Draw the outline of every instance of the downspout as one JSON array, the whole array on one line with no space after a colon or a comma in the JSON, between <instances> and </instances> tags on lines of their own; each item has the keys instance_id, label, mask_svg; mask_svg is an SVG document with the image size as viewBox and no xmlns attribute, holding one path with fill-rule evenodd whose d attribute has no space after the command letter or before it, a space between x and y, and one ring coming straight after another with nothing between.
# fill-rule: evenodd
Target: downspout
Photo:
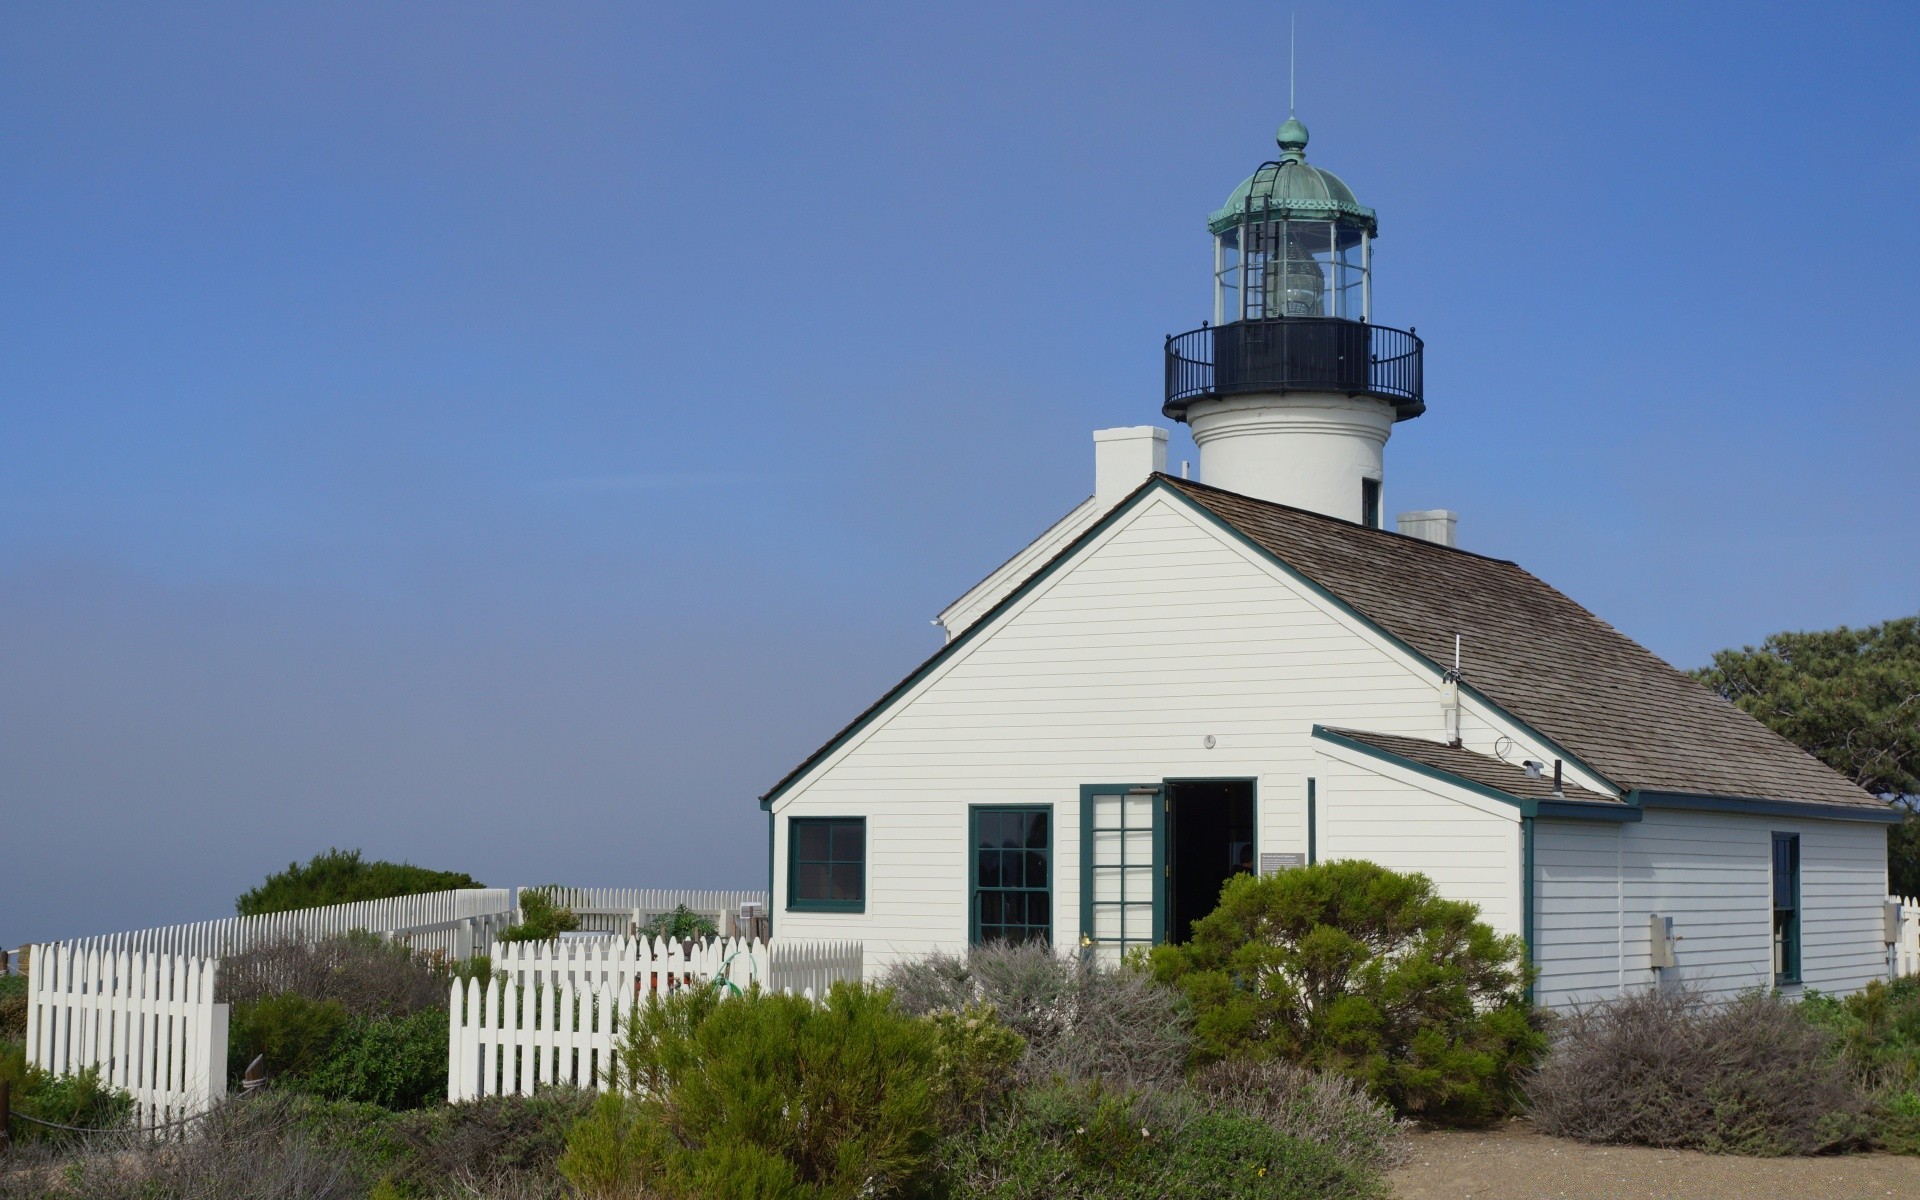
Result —
<instances>
[{"instance_id":1,"label":"downspout","mask_svg":"<svg viewBox=\"0 0 1920 1200\"><path fill-rule=\"evenodd\" d=\"M1534 967L1535 890L1534 878L1535 868L1535 817L1523 814L1521 821L1523 872L1521 904L1522 933L1527 962L1530 968ZM1531 1004L1537 1002L1537 976L1528 986L1528 999Z\"/></svg>"},{"instance_id":2,"label":"downspout","mask_svg":"<svg viewBox=\"0 0 1920 1200\"><path fill-rule=\"evenodd\" d=\"M769 941L773 935L774 915L776 906L774 892L775 836L776 818L770 807L767 811L768 819L768 889L767 916Z\"/></svg>"}]
</instances>

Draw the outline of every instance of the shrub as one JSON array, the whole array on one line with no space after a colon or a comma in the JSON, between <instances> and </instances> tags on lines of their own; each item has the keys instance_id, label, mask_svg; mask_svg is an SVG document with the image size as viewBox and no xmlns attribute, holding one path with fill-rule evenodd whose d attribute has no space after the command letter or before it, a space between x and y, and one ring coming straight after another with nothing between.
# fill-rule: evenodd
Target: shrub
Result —
<instances>
[{"instance_id":1,"label":"shrub","mask_svg":"<svg viewBox=\"0 0 1920 1200\"><path fill-rule=\"evenodd\" d=\"M88 1129L113 1129L121 1125L132 1110L132 1098L126 1092L102 1085L97 1067L59 1077L27 1063L24 1045L0 1041L0 1079L10 1083L13 1112L42 1121ZM81 1136L27 1122L16 1122L12 1132L18 1140L62 1144Z\"/></svg>"},{"instance_id":2,"label":"shrub","mask_svg":"<svg viewBox=\"0 0 1920 1200\"><path fill-rule=\"evenodd\" d=\"M682 903L670 912L659 914L639 926L639 936L668 940L681 941L717 937L718 926L712 918L697 912Z\"/></svg>"},{"instance_id":3,"label":"shrub","mask_svg":"<svg viewBox=\"0 0 1920 1200\"><path fill-rule=\"evenodd\" d=\"M0 975L0 1041L23 1041L25 1037L28 1002L27 996L28 980L26 976Z\"/></svg>"},{"instance_id":4,"label":"shrub","mask_svg":"<svg viewBox=\"0 0 1920 1200\"><path fill-rule=\"evenodd\" d=\"M1027 1043L1020 1077L1033 1084L1061 1080L1102 1080L1128 1087L1171 1084L1183 1078L1192 1041L1180 995L1131 968L1100 965L1079 956L1058 956L1045 946L994 944L975 948L965 959L940 953L894 967L884 979L902 1010L918 1015L990 1005L1004 1023Z\"/></svg>"},{"instance_id":5,"label":"shrub","mask_svg":"<svg viewBox=\"0 0 1920 1200\"><path fill-rule=\"evenodd\" d=\"M558 906L553 897L558 885L544 887L521 890L518 901L521 920L497 933L495 941L504 942L539 941L551 940L560 933L580 929L580 919L571 909Z\"/></svg>"},{"instance_id":6,"label":"shrub","mask_svg":"<svg viewBox=\"0 0 1920 1200\"><path fill-rule=\"evenodd\" d=\"M445 1009L429 1009L406 1016L374 1020L350 1017L324 1058L293 1086L327 1098L373 1104L394 1110L414 1109L444 1101L447 1089L449 1021Z\"/></svg>"},{"instance_id":7,"label":"shrub","mask_svg":"<svg viewBox=\"0 0 1920 1200\"><path fill-rule=\"evenodd\" d=\"M1379 1179L1366 1169L1342 1162L1328 1149L1282 1133L1260 1117L1210 1109L1196 1097L1164 1092L1114 1092L1094 1083L1043 1087L1023 1092L1008 1115L969 1135L947 1143L943 1165L953 1200L1219 1200L1341 1200L1384 1195Z\"/></svg>"},{"instance_id":8,"label":"shrub","mask_svg":"<svg viewBox=\"0 0 1920 1200\"><path fill-rule=\"evenodd\" d=\"M309 907L484 886L464 872L436 871L404 863L363 860L361 850L343 851L336 848L317 855L306 864L290 863L286 870L269 875L264 882L236 899L236 911L243 916L288 911Z\"/></svg>"},{"instance_id":9,"label":"shrub","mask_svg":"<svg viewBox=\"0 0 1920 1200\"><path fill-rule=\"evenodd\" d=\"M1883 1148L1901 1153L1920 1154L1920 978L1909 976L1890 983L1874 980L1865 989L1842 999L1809 991L1799 1010L1804 1016L1836 1039L1842 1059L1858 1084L1868 1091L1873 1107L1876 1140Z\"/></svg>"},{"instance_id":10,"label":"shrub","mask_svg":"<svg viewBox=\"0 0 1920 1200\"><path fill-rule=\"evenodd\" d=\"M1529 1087L1535 1124L1545 1132L1591 1142L1622 1143L1758 1155L1810 1154L1856 1145L1866 1131L1866 1101L1835 1054L1832 1036L1803 1018L1793 1004L1774 994L1752 992L1726 1003L1713 1003L1691 988L1650 989L1572 1012L1561 1025L1552 1054Z\"/></svg>"},{"instance_id":11,"label":"shrub","mask_svg":"<svg viewBox=\"0 0 1920 1200\"><path fill-rule=\"evenodd\" d=\"M219 981L220 999L239 1005L293 992L313 1000L337 1001L349 1015L370 1018L409 1014L446 1005L451 970L413 953L405 946L363 931L310 943L303 940L267 945L222 959Z\"/></svg>"},{"instance_id":12,"label":"shrub","mask_svg":"<svg viewBox=\"0 0 1920 1200\"><path fill-rule=\"evenodd\" d=\"M1371 1170L1383 1170L1401 1164L1410 1152L1406 1127L1389 1108L1372 1098L1364 1088L1344 1076L1302 1068L1286 1062L1237 1060L1215 1063L1199 1072L1194 1085L1215 1109L1261 1117L1278 1131L1324 1147L1344 1162Z\"/></svg>"},{"instance_id":13,"label":"shrub","mask_svg":"<svg viewBox=\"0 0 1920 1200\"><path fill-rule=\"evenodd\" d=\"M928 1179L942 1106L937 1090L941 1038L932 1024L903 1015L885 992L839 983L818 1006L803 998L760 993L722 1000L713 989L693 989L638 1008L618 1055L619 1075L634 1096L617 1109L605 1104L572 1137L561 1169L582 1188L602 1186L627 1165L650 1192L673 1200L701 1200L715 1196L813 1197L910 1194Z\"/></svg>"},{"instance_id":14,"label":"shrub","mask_svg":"<svg viewBox=\"0 0 1920 1200\"><path fill-rule=\"evenodd\" d=\"M230 1018L228 1063L230 1079L239 1079L257 1055L265 1055L265 1068L270 1079L306 1075L324 1061L351 1018L339 1001L314 999L291 993L233 1005Z\"/></svg>"},{"instance_id":15,"label":"shrub","mask_svg":"<svg viewBox=\"0 0 1920 1200\"><path fill-rule=\"evenodd\" d=\"M1529 976L1522 940L1497 934L1479 919L1476 905L1440 898L1428 878L1350 859L1266 876L1238 876L1226 883L1218 909L1195 924L1188 944L1155 947L1150 960L1157 979L1180 987L1192 1003L1199 1056L1207 1062L1231 1058L1280 1059L1347 1075L1404 1113L1447 1123L1479 1123L1510 1111L1518 1099L1519 1082L1546 1046L1525 994Z\"/></svg>"}]
</instances>

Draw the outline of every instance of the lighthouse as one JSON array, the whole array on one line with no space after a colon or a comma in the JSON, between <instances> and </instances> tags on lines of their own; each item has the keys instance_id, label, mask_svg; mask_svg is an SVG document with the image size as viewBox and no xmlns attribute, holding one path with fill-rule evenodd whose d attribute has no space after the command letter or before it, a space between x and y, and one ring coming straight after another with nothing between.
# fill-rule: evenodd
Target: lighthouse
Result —
<instances>
[{"instance_id":1,"label":"lighthouse","mask_svg":"<svg viewBox=\"0 0 1920 1200\"><path fill-rule=\"evenodd\" d=\"M1422 414L1422 342L1410 331L1373 324L1373 264L1378 218L1336 174L1307 162L1308 129L1291 116L1277 131L1278 155L1255 170L1208 219L1213 255L1213 318L1200 328L1167 339L1164 416L1187 423L1199 450L1201 480L1215 487L1375 527L1383 526L1383 450L1395 424Z\"/></svg>"}]
</instances>

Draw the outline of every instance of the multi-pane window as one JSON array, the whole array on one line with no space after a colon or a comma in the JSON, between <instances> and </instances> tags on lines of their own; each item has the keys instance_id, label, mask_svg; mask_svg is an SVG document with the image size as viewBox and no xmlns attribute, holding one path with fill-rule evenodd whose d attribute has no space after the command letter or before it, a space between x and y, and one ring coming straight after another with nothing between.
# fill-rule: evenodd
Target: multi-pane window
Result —
<instances>
[{"instance_id":1,"label":"multi-pane window","mask_svg":"<svg viewBox=\"0 0 1920 1200\"><path fill-rule=\"evenodd\" d=\"M1087 800L1090 810L1091 892L1088 925L1096 956L1115 961L1130 947L1152 945L1154 938L1155 898L1154 813L1161 800L1156 790L1090 794Z\"/></svg>"},{"instance_id":2,"label":"multi-pane window","mask_svg":"<svg viewBox=\"0 0 1920 1200\"><path fill-rule=\"evenodd\" d=\"M1381 481L1373 479L1363 479L1361 484L1362 488L1362 511L1361 524L1369 528L1382 528L1381 499Z\"/></svg>"},{"instance_id":3,"label":"multi-pane window","mask_svg":"<svg viewBox=\"0 0 1920 1200\"><path fill-rule=\"evenodd\" d=\"M1800 864L1799 835L1776 833L1772 835L1772 896L1774 973L1776 985L1798 983L1801 977Z\"/></svg>"},{"instance_id":4,"label":"multi-pane window","mask_svg":"<svg viewBox=\"0 0 1920 1200\"><path fill-rule=\"evenodd\" d=\"M789 823L790 851L789 908L835 911L860 911L864 906L865 858L865 818L792 818Z\"/></svg>"},{"instance_id":5,"label":"multi-pane window","mask_svg":"<svg viewBox=\"0 0 1920 1200\"><path fill-rule=\"evenodd\" d=\"M1051 942L1051 812L1044 808L978 807L973 810L973 942Z\"/></svg>"}]
</instances>

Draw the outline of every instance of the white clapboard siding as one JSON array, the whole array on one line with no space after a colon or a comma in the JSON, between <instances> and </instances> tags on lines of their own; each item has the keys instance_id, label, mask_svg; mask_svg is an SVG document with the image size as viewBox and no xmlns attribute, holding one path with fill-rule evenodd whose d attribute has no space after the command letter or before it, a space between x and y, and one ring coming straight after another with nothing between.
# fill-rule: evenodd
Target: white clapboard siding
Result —
<instances>
[{"instance_id":1,"label":"white clapboard siding","mask_svg":"<svg viewBox=\"0 0 1920 1200\"><path fill-rule=\"evenodd\" d=\"M1920 973L1920 898L1889 896L1887 903L1898 907L1896 940L1889 946L1889 973L1894 978Z\"/></svg>"},{"instance_id":2,"label":"white clapboard siding","mask_svg":"<svg viewBox=\"0 0 1920 1200\"><path fill-rule=\"evenodd\" d=\"M360 930L389 936L420 951L458 959L486 951L494 934L514 921L516 894L510 887L454 890L309 908L286 912L203 921L78 939L68 944L90 951L111 952L125 951L215 957L241 953L261 946L333 936Z\"/></svg>"},{"instance_id":3,"label":"white clapboard siding","mask_svg":"<svg viewBox=\"0 0 1920 1200\"><path fill-rule=\"evenodd\" d=\"M681 943L625 938L501 944L493 963L497 973L491 981L456 982L450 990L448 1099L454 1103L490 1095L525 1094L537 1087L558 1084L594 1089L607 1085L619 1023L643 999L689 987L725 986L730 993L755 988L816 998L836 982L861 980L863 956L859 943L785 945L739 940Z\"/></svg>"},{"instance_id":4,"label":"white clapboard siding","mask_svg":"<svg viewBox=\"0 0 1920 1200\"><path fill-rule=\"evenodd\" d=\"M228 1007L214 1001L218 963L214 960L146 952L78 950L70 946L44 945L32 948L28 994L27 1061L59 1076L97 1067L103 1084L131 1093L138 1122L146 1127L169 1126L198 1114L226 1092Z\"/></svg>"},{"instance_id":5,"label":"white clapboard siding","mask_svg":"<svg viewBox=\"0 0 1920 1200\"><path fill-rule=\"evenodd\" d=\"M861 939L870 971L937 950L964 952L969 943L969 808L986 804L1051 806L1055 832L1051 868L1054 946L1074 946L1081 939L1081 786L1157 782L1170 778L1255 778L1258 851L1307 852L1307 784L1323 761L1311 730L1316 723L1433 739L1444 736L1437 675L1188 509L1161 496L1144 502L1028 594L973 628L969 639L775 800L774 897L786 896L791 817L865 817L867 894L860 912L817 912L775 907L777 939ZM1485 838L1439 848L1428 869L1468 884L1461 898L1517 895L1517 853L1499 882L1484 877ZM1501 737L1512 760L1554 758L1537 736L1467 698L1462 731L1468 749L1490 754Z\"/></svg>"}]
</instances>

